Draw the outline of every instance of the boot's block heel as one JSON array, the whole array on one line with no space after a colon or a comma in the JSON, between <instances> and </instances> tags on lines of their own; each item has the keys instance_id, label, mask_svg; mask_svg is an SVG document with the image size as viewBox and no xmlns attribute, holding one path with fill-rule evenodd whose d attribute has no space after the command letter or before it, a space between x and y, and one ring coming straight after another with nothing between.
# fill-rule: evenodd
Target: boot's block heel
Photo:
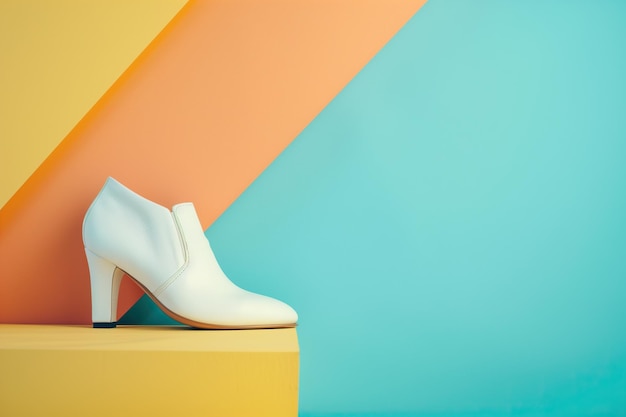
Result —
<instances>
[{"instance_id":1,"label":"boot's block heel","mask_svg":"<svg viewBox=\"0 0 626 417\"><path fill-rule=\"evenodd\" d=\"M92 307L92 320L94 328L115 328L116 326L118 297L120 285L124 272L114 264L104 259L85 248L90 274Z\"/></svg>"}]
</instances>

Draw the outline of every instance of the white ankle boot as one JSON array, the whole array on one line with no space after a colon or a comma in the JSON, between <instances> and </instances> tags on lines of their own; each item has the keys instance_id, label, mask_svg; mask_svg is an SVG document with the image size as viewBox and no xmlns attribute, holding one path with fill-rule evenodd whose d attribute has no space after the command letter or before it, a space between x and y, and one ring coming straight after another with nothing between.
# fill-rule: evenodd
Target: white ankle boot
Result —
<instances>
[{"instance_id":1,"label":"white ankle boot","mask_svg":"<svg viewBox=\"0 0 626 417\"><path fill-rule=\"evenodd\" d=\"M221 269L204 234L192 203L177 204L171 211L136 194L112 178L108 178L104 186L88 210L83 223L83 239L90 272L93 327L115 327L118 291L122 276L126 273L141 287L164 312L174 319L191 326L201 328L226 328L231 329L293 327L297 321L297 313L288 305L275 299L246 291L233 284Z\"/></svg>"}]
</instances>

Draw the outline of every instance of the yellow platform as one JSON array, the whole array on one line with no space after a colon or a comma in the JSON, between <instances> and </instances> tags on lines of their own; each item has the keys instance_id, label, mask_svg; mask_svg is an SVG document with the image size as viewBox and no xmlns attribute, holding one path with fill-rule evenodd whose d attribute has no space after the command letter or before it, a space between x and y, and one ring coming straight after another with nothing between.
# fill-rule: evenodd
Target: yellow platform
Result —
<instances>
[{"instance_id":1,"label":"yellow platform","mask_svg":"<svg viewBox=\"0 0 626 417\"><path fill-rule=\"evenodd\" d=\"M296 329L222 331L194 330L185 327L119 326L114 329L94 329L82 326L36 325L0 325L0 416L14 417L29 416L82 416L132 417L144 416L217 417L297 416L299 353Z\"/></svg>"}]
</instances>

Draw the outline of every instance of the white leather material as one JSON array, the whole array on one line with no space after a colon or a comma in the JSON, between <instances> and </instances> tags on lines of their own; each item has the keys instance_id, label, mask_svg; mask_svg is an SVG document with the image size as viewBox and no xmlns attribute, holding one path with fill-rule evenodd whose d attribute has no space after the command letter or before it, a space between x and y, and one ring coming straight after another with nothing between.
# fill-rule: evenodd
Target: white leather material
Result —
<instances>
[{"instance_id":1,"label":"white leather material","mask_svg":"<svg viewBox=\"0 0 626 417\"><path fill-rule=\"evenodd\" d=\"M95 254L110 261L142 283L148 290L153 291L157 288L181 267L184 261L182 246L170 211L136 194L112 178L108 178L104 186L88 210L83 223L83 239L85 247Z\"/></svg>"},{"instance_id":2,"label":"white leather material","mask_svg":"<svg viewBox=\"0 0 626 417\"><path fill-rule=\"evenodd\" d=\"M109 178L87 212L83 224L83 238L90 270L92 293L92 312L94 322L114 322L121 269L126 272L142 285L166 310L190 322L204 324L208 327L276 327L295 324L298 318L296 312L289 306L281 301L244 290L233 284L220 267L206 238L192 203L177 204L171 211L136 194L113 179Z\"/></svg>"},{"instance_id":3,"label":"white leather material","mask_svg":"<svg viewBox=\"0 0 626 417\"><path fill-rule=\"evenodd\" d=\"M213 323L228 326L253 326L258 323L277 324L297 323L297 313L288 305L278 300L241 289L229 280L222 271L204 234L195 210L191 203L175 205L173 213L187 249L188 259L180 274L159 294L159 300L168 308L194 321L200 321L209 316Z\"/></svg>"}]
</instances>

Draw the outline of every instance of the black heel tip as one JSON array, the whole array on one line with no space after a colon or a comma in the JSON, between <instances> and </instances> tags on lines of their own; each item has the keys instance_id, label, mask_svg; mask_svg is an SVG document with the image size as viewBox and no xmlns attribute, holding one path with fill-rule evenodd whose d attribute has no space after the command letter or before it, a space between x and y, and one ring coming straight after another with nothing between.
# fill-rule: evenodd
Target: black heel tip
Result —
<instances>
[{"instance_id":1,"label":"black heel tip","mask_svg":"<svg viewBox=\"0 0 626 417\"><path fill-rule=\"evenodd\" d=\"M93 328L115 328L117 324L116 322L109 323L105 322L94 322L93 324Z\"/></svg>"}]
</instances>

